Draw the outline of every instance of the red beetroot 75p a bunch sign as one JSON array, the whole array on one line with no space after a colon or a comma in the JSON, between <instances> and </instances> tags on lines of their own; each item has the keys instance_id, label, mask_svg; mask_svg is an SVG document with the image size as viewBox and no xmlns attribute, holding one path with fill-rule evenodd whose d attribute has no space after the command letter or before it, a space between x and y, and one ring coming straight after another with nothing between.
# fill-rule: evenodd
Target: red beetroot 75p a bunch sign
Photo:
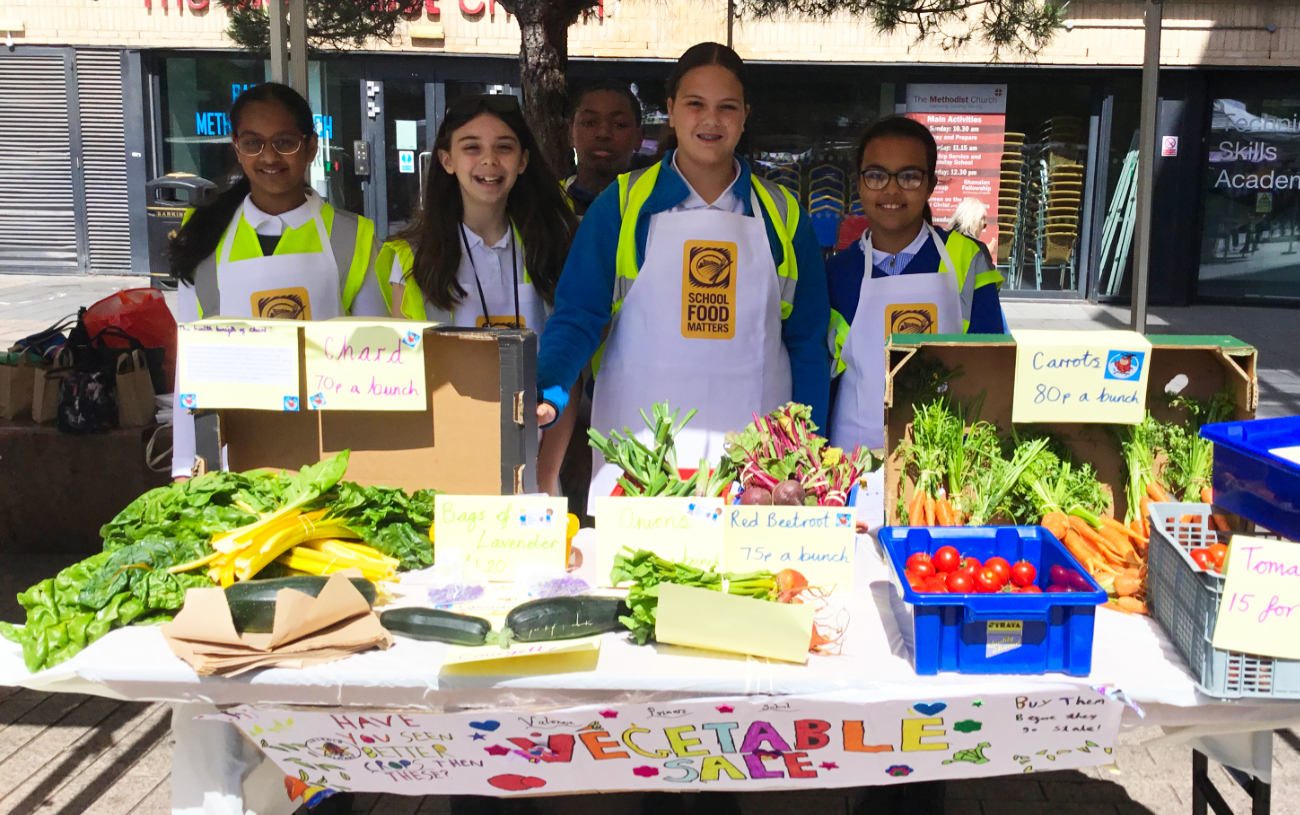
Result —
<instances>
[{"instance_id":1,"label":"red beetroot 75p a bunch sign","mask_svg":"<svg viewBox=\"0 0 1300 815\"><path fill-rule=\"evenodd\" d=\"M271 710L243 707L205 718L232 722L287 774L291 795L308 799L326 789L414 795L555 793L581 791L726 789L736 791L843 787L1075 768L1109 762L1123 705L1086 687L1033 694L881 701L850 693L799 697L745 697L660 704L623 704L546 710L461 713Z\"/></svg>"}]
</instances>

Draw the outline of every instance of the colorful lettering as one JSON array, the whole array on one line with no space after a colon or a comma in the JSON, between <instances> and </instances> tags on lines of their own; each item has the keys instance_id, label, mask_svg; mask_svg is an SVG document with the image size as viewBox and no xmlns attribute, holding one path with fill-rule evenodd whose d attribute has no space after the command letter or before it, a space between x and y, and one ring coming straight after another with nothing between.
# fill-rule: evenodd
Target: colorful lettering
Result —
<instances>
[{"instance_id":1,"label":"colorful lettering","mask_svg":"<svg viewBox=\"0 0 1300 815\"><path fill-rule=\"evenodd\" d=\"M671 749L678 757L687 757L708 755L709 750L689 750L702 742L697 738L685 738L682 733L692 733L695 729L694 724L670 728L666 728L665 732Z\"/></svg>"},{"instance_id":2,"label":"colorful lettering","mask_svg":"<svg viewBox=\"0 0 1300 815\"><path fill-rule=\"evenodd\" d=\"M822 749L830 744L829 732L831 728L830 723L822 720L798 720L794 723L795 729L795 750L801 750Z\"/></svg>"},{"instance_id":3,"label":"colorful lettering","mask_svg":"<svg viewBox=\"0 0 1300 815\"><path fill-rule=\"evenodd\" d=\"M793 752L783 754L783 758L790 778L817 778L817 771L811 769L812 763L807 757L806 752Z\"/></svg>"},{"instance_id":4,"label":"colorful lettering","mask_svg":"<svg viewBox=\"0 0 1300 815\"><path fill-rule=\"evenodd\" d=\"M763 743L768 744L771 750L785 752L790 750L788 745L771 724L763 721L754 721L749 728L739 752L746 753L751 753L762 748Z\"/></svg>"},{"instance_id":5,"label":"colorful lettering","mask_svg":"<svg viewBox=\"0 0 1300 815\"><path fill-rule=\"evenodd\" d=\"M625 758L630 758L628 753L618 749L619 741L612 739L607 739L608 733L601 731L592 731L579 734L579 738L595 760L603 760Z\"/></svg>"},{"instance_id":6,"label":"colorful lettering","mask_svg":"<svg viewBox=\"0 0 1300 815\"><path fill-rule=\"evenodd\" d=\"M719 780L719 772L725 772L731 780L743 780L747 777L724 756L709 756L704 759L700 772L700 779L705 782Z\"/></svg>"},{"instance_id":7,"label":"colorful lettering","mask_svg":"<svg viewBox=\"0 0 1300 815\"><path fill-rule=\"evenodd\" d=\"M732 753L736 752L734 742L732 738L731 731L738 727L738 723L734 722L729 722L725 723L710 723L702 725L702 729L713 730L718 740L720 748L723 753Z\"/></svg>"},{"instance_id":8,"label":"colorful lettering","mask_svg":"<svg viewBox=\"0 0 1300 815\"><path fill-rule=\"evenodd\" d=\"M947 750L950 746L945 742L924 743L921 739L946 736L946 729L933 730L932 726L942 728L943 720L939 718L926 718L924 719L905 719L902 723L902 741L901 748L902 752Z\"/></svg>"},{"instance_id":9,"label":"colorful lettering","mask_svg":"<svg viewBox=\"0 0 1300 815\"><path fill-rule=\"evenodd\" d=\"M528 738L509 738L508 741L548 763L567 763L572 760L575 743L574 736L566 734L557 734L549 736L545 750ZM531 751L540 751L539 755Z\"/></svg>"},{"instance_id":10,"label":"colorful lettering","mask_svg":"<svg viewBox=\"0 0 1300 815\"><path fill-rule=\"evenodd\" d=\"M753 753L749 753L744 756L745 761L749 770L750 778L755 779L782 778L785 774L781 771L770 771L765 768L763 764L764 756Z\"/></svg>"},{"instance_id":11,"label":"colorful lettering","mask_svg":"<svg viewBox=\"0 0 1300 815\"><path fill-rule=\"evenodd\" d=\"M681 783L694 781L700 778L700 774L693 766L693 760L688 758L681 758L668 761L664 764L665 769L685 771L683 777L663 777L664 781Z\"/></svg>"},{"instance_id":12,"label":"colorful lettering","mask_svg":"<svg viewBox=\"0 0 1300 815\"><path fill-rule=\"evenodd\" d=\"M857 752L872 753L893 752L894 748L891 744L873 745L865 745L864 740L864 727L862 721L850 721L846 720L843 724L843 733L844 737L843 748L846 752Z\"/></svg>"},{"instance_id":13,"label":"colorful lettering","mask_svg":"<svg viewBox=\"0 0 1300 815\"><path fill-rule=\"evenodd\" d=\"M633 726L624 731L622 735L622 742L629 748L638 754L649 758L660 759L666 758L672 753L668 750L645 751L632 741L632 734L637 733L650 733L650 730Z\"/></svg>"}]
</instances>

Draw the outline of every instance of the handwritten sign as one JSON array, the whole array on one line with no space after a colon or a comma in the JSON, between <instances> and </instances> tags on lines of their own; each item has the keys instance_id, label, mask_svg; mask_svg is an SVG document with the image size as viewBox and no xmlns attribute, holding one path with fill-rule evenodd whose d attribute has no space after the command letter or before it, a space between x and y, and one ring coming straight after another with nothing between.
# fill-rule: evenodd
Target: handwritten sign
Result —
<instances>
[{"instance_id":1,"label":"handwritten sign","mask_svg":"<svg viewBox=\"0 0 1300 815\"><path fill-rule=\"evenodd\" d=\"M304 324L304 341L308 408L320 410L424 411L428 406L423 337L423 329L434 324L425 322L338 319Z\"/></svg>"},{"instance_id":2,"label":"handwritten sign","mask_svg":"<svg viewBox=\"0 0 1300 815\"><path fill-rule=\"evenodd\" d=\"M542 496L464 496L440 495L435 498L435 517L436 551L459 550L469 565L481 572L491 581L514 581L518 567L533 564L564 569L566 564L567 499Z\"/></svg>"},{"instance_id":3,"label":"handwritten sign","mask_svg":"<svg viewBox=\"0 0 1300 815\"><path fill-rule=\"evenodd\" d=\"M596 577L607 586L615 554L623 547L653 551L661 557L701 568L720 570L723 566L725 551L723 504L722 498L610 498L595 499L596 541Z\"/></svg>"},{"instance_id":4,"label":"handwritten sign","mask_svg":"<svg viewBox=\"0 0 1300 815\"><path fill-rule=\"evenodd\" d=\"M286 774L290 798L310 803L327 790L363 793L508 796L583 792L826 789L1065 770L1110 763L1124 705L1085 686L1063 689L1059 686L1031 695L1002 694L921 696L881 699L878 691L841 691L817 695L715 697L649 704L615 703L542 710L514 709L440 713L351 710L281 710L243 706L199 718L233 724Z\"/></svg>"},{"instance_id":5,"label":"handwritten sign","mask_svg":"<svg viewBox=\"0 0 1300 815\"><path fill-rule=\"evenodd\" d=\"M1300 659L1300 547L1291 542L1266 540L1236 534L1232 539L1213 642L1214 648L1288 659Z\"/></svg>"},{"instance_id":6,"label":"handwritten sign","mask_svg":"<svg viewBox=\"0 0 1300 815\"><path fill-rule=\"evenodd\" d=\"M725 567L727 571L743 573L761 570L776 572L788 568L797 570L807 578L810 585L845 593L852 593L855 544L855 509L850 507L729 506L725 509L726 525L726 546Z\"/></svg>"},{"instance_id":7,"label":"handwritten sign","mask_svg":"<svg viewBox=\"0 0 1300 815\"><path fill-rule=\"evenodd\" d=\"M1143 419L1152 345L1142 335L1128 331L1066 331L1024 330L1013 332L1017 350L1012 419L1016 423L1053 422L1073 422L1135 424Z\"/></svg>"},{"instance_id":8,"label":"handwritten sign","mask_svg":"<svg viewBox=\"0 0 1300 815\"><path fill-rule=\"evenodd\" d=\"M299 411L299 322L267 319L213 319L178 325L178 386L175 405L177 410L226 408L289 411Z\"/></svg>"}]
</instances>

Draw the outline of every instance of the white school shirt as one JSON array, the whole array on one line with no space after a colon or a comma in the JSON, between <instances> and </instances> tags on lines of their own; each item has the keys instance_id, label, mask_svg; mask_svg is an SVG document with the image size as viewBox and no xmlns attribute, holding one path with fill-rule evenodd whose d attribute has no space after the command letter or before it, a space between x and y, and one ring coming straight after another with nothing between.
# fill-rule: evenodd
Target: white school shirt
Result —
<instances>
[{"instance_id":1,"label":"white school shirt","mask_svg":"<svg viewBox=\"0 0 1300 815\"><path fill-rule=\"evenodd\" d=\"M500 240L490 247L471 229L465 228L457 282L466 293L464 302L473 306L476 313L481 309L475 273L482 284L489 308L495 316L508 316L514 313L512 256L518 267L518 285L524 287L525 260L522 246L512 247L512 230L508 230ZM538 296L533 298L532 308L521 298L521 316L528 328L540 336L552 309ZM426 320L451 324L454 318L450 312L437 308L425 299ZM399 257L394 257L390 278L391 285L419 285L412 280L407 279ZM494 292L506 292L505 299L494 296ZM467 241L469 252L464 250Z\"/></svg>"},{"instance_id":2,"label":"white school shirt","mask_svg":"<svg viewBox=\"0 0 1300 815\"><path fill-rule=\"evenodd\" d=\"M923 227L916 238L906 247L898 253L891 254L872 247L872 262L873 266L879 267L889 275L897 275L902 273L931 237L929 229ZM866 275L870 278L870 268Z\"/></svg>"}]
</instances>

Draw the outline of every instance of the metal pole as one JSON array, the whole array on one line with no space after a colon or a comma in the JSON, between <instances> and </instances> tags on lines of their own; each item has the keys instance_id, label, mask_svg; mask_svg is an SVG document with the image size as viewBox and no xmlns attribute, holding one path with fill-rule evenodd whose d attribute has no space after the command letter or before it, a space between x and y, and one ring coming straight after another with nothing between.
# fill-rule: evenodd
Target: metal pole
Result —
<instances>
[{"instance_id":1,"label":"metal pole","mask_svg":"<svg viewBox=\"0 0 1300 815\"><path fill-rule=\"evenodd\" d=\"M1145 0L1145 42L1142 81L1136 224L1135 228L1136 250L1131 298L1130 326L1137 333L1145 333L1146 325L1154 177L1155 151L1157 141L1158 83L1161 36L1162 8L1161 0Z\"/></svg>"},{"instance_id":2,"label":"metal pole","mask_svg":"<svg viewBox=\"0 0 1300 815\"><path fill-rule=\"evenodd\" d=\"M270 60L271 64L271 80L280 83L287 83L289 74L288 63L288 34L286 25L285 0L268 0L267 6L269 21Z\"/></svg>"},{"instance_id":3,"label":"metal pole","mask_svg":"<svg viewBox=\"0 0 1300 815\"><path fill-rule=\"evenodd\" d=\"M308 56L305 0L289 0L289 27L291 83L292 87L304 96L308 97Z\"/></svg>"}]
</instances>

